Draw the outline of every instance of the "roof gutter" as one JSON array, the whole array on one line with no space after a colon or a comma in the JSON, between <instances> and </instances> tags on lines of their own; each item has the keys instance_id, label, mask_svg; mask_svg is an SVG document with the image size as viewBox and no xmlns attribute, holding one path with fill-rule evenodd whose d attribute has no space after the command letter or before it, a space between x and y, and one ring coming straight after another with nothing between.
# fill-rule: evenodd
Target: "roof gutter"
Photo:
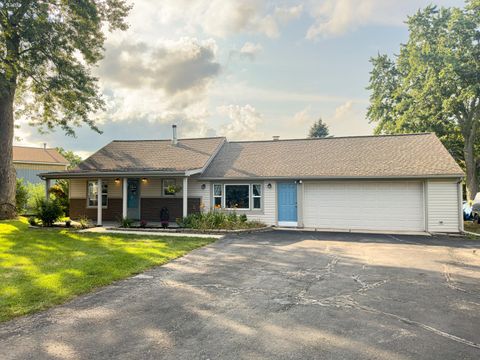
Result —
<instances>
[{"instance_id":1,"label":"roof gutter","mask_svg":"<svg viewBox=\"0 0 480 360\"><path fill-rule=\"evenodd\" d=\"M299 180L358 180L391 179L430 179L435 178L440 179L444 178L459 179L460 182L466 176L463 174L435 175L427 175L420 175L404 176L400 175L384 176L273 176L239 177L204 177L200 176L199 179L206 180L216 181L241 180L265 180L269 179L276 180L290 180L294 179Z\"/></svg>"},{"instance_id":2,"label":"roof gutter","mask_svg":"<svg viewBox=\"0 0 480 360\"><path fill-rule=\"evenodd\" d=\"M190 176L186 173L189 171L171 171L167 172L163 171L146 171L124 172L101 172L95 171L93 172L84 172L80 173L64 172L51 172L38 174L39 177L43 179L56 179L79 178L83 178L100 177L104 178L125 177L133 177L156 176Z\"/></svg>"}]
</instances>

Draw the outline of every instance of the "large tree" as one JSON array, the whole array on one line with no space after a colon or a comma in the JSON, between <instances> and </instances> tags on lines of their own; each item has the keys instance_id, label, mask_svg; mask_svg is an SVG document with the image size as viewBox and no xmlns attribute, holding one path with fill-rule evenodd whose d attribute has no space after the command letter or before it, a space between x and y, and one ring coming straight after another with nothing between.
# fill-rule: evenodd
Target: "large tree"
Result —
<instances>
[{"instance_id":1,"label":"large tree","mask_svg":"<svg viewBox=\"0 0 480 360\"><path fill-rule=\"evenodd\" d=\"M0 0L0 181L0 219L15 217L15 175L12 165L12 144L14 132L14 110L18 111L18 115L28 117L31 125L49 129L59 127L70 135L74 135L74 127L85 124L98 131L92 118L92 114L104 106L97 85L97 80L91 73L92 68L102 57L105 38L105 29L127 29L124 20L130 8L124 0L80 0L76 1L42 0Z\"/></svg>"},{"instance_id":2,"label":"large tree","mask_svg":"<svg viewBox=\"0 0 480 360\"><path fill-rule=\"evenodd\" d=\"M311 127L309 131L309 138L319 138L328 137L329 135L329 129L327 123L326 125L320 117Z\"/></svg>"},{"instance_id":3,"label":"large tree","mask_svg":"<svg viewBox=\"0 0 480 360\"><path fill-rule=\"evenodd\" d=\"M377 124L375 133L435 132L466 171L467 197L472 200L478 190L478 167L480 163L480 141L479 137L480 119L480 0L471 0L466 2L465 8L440 8L429 6L408 18L409 38L407 44L402 44L398 55L393 58L380 54L371 60L373 67L371 74L369 88L371 92L368 118Z\"/></svg>"}]
</instances>

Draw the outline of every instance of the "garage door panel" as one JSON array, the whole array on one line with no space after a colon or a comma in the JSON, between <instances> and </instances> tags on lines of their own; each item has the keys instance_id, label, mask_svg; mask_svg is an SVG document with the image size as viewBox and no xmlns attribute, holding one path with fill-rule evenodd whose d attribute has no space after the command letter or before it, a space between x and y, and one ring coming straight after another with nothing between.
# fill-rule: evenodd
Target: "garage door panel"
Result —
<instances>
[{"instance_id":1,"label":"garage door panel","mask_svg":"<svg viewBox=\"0 0 480 360\"><path fill-rule=\"evenodd\" d=\"M305 227L377 230L401 230L420 231L424 230L423 186L421 182L306 182L304 186L304 223Z\"/></svg>"}]
</instances>

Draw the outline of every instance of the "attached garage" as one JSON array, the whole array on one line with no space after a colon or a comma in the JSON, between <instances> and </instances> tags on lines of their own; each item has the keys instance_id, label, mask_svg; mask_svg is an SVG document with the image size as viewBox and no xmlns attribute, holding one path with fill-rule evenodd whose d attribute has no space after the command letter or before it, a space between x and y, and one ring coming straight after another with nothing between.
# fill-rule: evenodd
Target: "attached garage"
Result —
<instances>
[{"instance_id":1,"label":"attached garage","mask_svg":"<svg viewBox=\"0 0 480 360\"><path fill-rule=\"evenodd\" d=\"M342 181L332 182L326 181L324 182L304 182L303 213L304 226L311 228L326 228L364 230L425 231L425 215L423 181Z\"/></svg>"}]
</instances>

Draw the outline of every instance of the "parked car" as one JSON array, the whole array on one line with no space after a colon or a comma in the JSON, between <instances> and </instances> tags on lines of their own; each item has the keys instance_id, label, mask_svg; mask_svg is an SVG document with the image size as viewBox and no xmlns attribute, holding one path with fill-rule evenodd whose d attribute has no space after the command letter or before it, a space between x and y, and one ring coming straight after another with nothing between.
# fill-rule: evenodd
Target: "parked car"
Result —
<instances>
[{"instance_id":1,"label":"parked car","mask_svg":"<svg viewBox=\"0 0 480 360\"><path fill-rule=\"evenodd\" d=\"M464 221L472 220L473 219L472 208L468 201L463 201L463 215Z\"/></svg>"},{"instance_id":2,"label":"parked car","mask_svg":"<svg viewBox=\"0 0 480 360\"><path fill-rule=\"evenodd\" d=\"M480 224L480 191L475 197L471 206L471 217L473 220L474 221ZM465 211L464 209L464 213L465 215Z\"/></svg>"}]
</instances>

